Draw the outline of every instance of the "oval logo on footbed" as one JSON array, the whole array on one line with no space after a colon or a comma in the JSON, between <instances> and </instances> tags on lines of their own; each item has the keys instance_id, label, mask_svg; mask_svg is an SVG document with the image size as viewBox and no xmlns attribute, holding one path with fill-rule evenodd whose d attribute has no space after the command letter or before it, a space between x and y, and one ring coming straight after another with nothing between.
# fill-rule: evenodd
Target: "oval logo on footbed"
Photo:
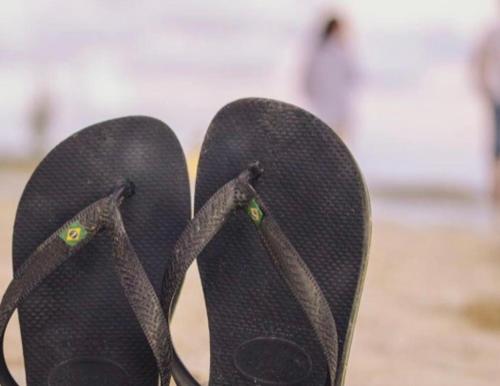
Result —
<instances>
[{"instance_id":1,"label":"oval logo on footbed","mask_svg":"<svg viewBox=\"0 0 500 386\"><path fill-rule=\"evenodd\" d=\"M269 337L260 337L248 341L242 344L237 350L234 357L234 362L236 367L240 373L256 382L266 385L290 385L298 383L306 379L310 373L312 368L312 364L311 359L307 353L295 343L291 341L279 338Z\"/></svg>"},{"instance_id":2,"label":"oval logo on footbed","mask_svg":"<svg viewBox=\"0 0 500 386\"><path fill-rule=\"evenodd\" d=\"M107 386L130 386L127 375L123 369L118 365L111 361L92 358L81 358L64 362L55 367L51 372L49 378L49 386L65 386L69 385L88 386L94 386L98 385Z\"/></svg>"}]
</instances>

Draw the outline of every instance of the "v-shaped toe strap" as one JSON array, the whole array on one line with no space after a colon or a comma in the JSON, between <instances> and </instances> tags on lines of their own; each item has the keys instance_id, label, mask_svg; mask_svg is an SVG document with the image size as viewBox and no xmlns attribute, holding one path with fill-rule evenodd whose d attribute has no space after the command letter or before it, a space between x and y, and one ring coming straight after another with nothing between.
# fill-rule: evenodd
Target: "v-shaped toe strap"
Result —
<instances>
[{"instance_id":1,"label":"v-shaped toe strap","mask_svg":"<svg viewBox=\"0 0 500 386\"><path fill-rule=\"evenodd\" d=\"M183 233L176 245L174 258L166 273L164 281L164 309L170 313L176 295L175 290L179 288L188 268L223 226L232 212L238 209L245 209L259 232L273 264L304 311L316 335L328 364L330 383L333 386L335 382L338 352L338 340L335 320L325 296L306 264L279 226L266 205L251 184L263 171L255 164L219 189L198 212ZM174 362L172 366L172 373L178 384L184 386L197 386L198 384L174 352Z\"/></svg>"},{"instance_id":2,"label":"v-shaped toe strap","mask_svg":"<svg viewBox=\"0 0 500 386\"><path fill-rule=\"evenodd\" d=\"M119 209L121 203L130 190L124 185L117 189L110 195L91 204L68 221L39 246L19 269L15 272L14 277L2 299L0 306L0 386L18 386L6 366L3 344L6 328L16 308L53 272L66 261L73 257L93 239L97 233L105 228L110 234L113 244L113 261L125 294L138 320L152 350L159 368L162 385L168 385L170 377L171 343L166 319L155 291L145 272L126 232Z\"/></svg>"}]
</instances>

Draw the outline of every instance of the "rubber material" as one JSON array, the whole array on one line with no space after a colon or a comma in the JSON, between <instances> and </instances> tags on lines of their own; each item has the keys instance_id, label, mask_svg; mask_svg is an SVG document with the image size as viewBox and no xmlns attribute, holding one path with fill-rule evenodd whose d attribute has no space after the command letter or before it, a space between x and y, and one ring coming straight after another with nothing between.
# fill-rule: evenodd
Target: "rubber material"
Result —
<instances>
[{"instance_id":1,"label":"rubber material","mask_svg":"<svg viewBox=\"0 0 500 386\"><path fill-rule=\"evenodd\" d=\"M257 191L270 209L282 229L307 264L328 300L337 324L339 343L339 358L336 385L343 384L346 362L365 269L370 229L369 200L360 171L346 147L330 128L310 114L296 107L276 101L260 99L245 99L230 104L222 109L212 121L202 148L196 186L195 207L196 211L224 184L236 176L250 164L258 160L265 171L255 185ZM232 217L199 257L198 262L208 312L211 354L210 385L284 385L323 386L328 382L327 365L313 331L302 310L274 268L254 226L245 213L241 212ZM289 346L288 355L277 355Z\"/></svg>"},{"instance_id":2,"label":"rubber material","mask_svg":"<svg viewBox=\"0 0 500 386\"><path fill-rule=\"evenodd\" d=\"M189 186L184 156L176 137L166 125L155 119L144 117L128 117L105 122L80 131L55 148L42 162L28 182L19 205L15 223L13 249L14 271L18 268L40 243L66 221L87 205L108 194L119 184L128 178L135 185L135 194L123 203L121 209L126 230L148 276L158 295L168 254L190 217ZM19 314L28 385L73 386L102 385L124 385L124 379L131 385L158 385L157 370L151 350L125 297L111 259L111 240L103 231L87 246L50 276L20 307Z\"/></svg>"}]
</instances>

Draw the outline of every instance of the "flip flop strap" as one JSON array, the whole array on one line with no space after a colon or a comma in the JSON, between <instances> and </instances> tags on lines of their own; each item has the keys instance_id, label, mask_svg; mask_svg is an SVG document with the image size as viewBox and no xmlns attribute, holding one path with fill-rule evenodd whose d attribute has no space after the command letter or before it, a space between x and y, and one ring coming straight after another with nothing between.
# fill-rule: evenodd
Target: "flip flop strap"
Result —
<instances>
[{"instance_id":1,"label":"flip flop strap","mask_svg":"<svg viewBox=\"0 0 500 386\"><path fill-rule=\"evenodd\" d=\"M115 206L113 210L116 221L112 222L113 252L116 270L126 297L141 327L156 360L162 386L168 386L170 382L170 374L172 358L172 345L169 327L160 300L139 259L126 232L119 209Z\"/></svg>"},{"instance_id":2,"label":"flip flop strap","mask_svg":"<svg viewBox=\"0 0 500 386\"><path fill-rule=\"evenodd\" d=\"M262 240L268 251L275 266L283 279L301 306L309 320L320 343L327 361L331 386L335 385L338 355L338 338L335 320L327 300L315 278L302 258L282 230L261 198L256 193L255 201L262 210L264 217L258 226Z\"/></svg>"},{"instance_id":3,"label":"flip flop strap","mask_svg":"<svg viewBox=\"0 0 500 386\"><path fill-rule=\"evenodd\" d=\"M169 330L158 298L138 258L126 233L118 207L123 199L124 188L120 188L108 197L99 200L85 208L55 232L35 250L16 272L4 295L0 304L0 386L18 386L7 368L3 347L6 328L16 308L53 272L66 261L72 257L93 239L99 231L105 227L109 230L113 240L113 256L115 267L126 296L134 312L151 347L160 371L162 385L168 385L170 376L171 348Z\"/></svg>"},{"instance_id":4,"label":"flip flop strap","mask_svg":"<svg viewBox=\"0 0 500 386\"><path fill-rule=\"evenodd\" d=\"M249 212L259 232L274 265L307 316L320 343L328 364L330 384L334 386L337 368L338 342L336 323L328 303L316 280L304 261L283 232L262 199L253 188L252 183L260 173L258 166L254 165L218 190L198 212L182 234L175 248L175 255L164 279L164 307L170 316L176 295L175 290L180 287L188 268L228 220L231 213L238 209L254 209L258 211L255 217ZM178 384L184 386L197 386L198 384L180 360L174 350L174 360L172 366L172 373Z\"/></svg>"}]
</instances>

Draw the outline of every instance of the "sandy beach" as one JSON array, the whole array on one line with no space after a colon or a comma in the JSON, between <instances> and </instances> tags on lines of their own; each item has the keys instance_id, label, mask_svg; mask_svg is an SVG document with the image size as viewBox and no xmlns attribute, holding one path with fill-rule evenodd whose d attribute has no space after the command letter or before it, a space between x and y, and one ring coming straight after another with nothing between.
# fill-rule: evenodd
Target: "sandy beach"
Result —
<instances>
[{"instance_id":1,"label":"sandy beach","mask_svg":"<svg viewBox=\"0 0 500 386\"><path fill-rule=\"evenodd\" d=\"M430 225L383 219L375 216L372 245L366 283L353 342L346 382L346 386L459 386L463 385L496 386L500 377L500 240L497 236L497 228L489 226L478 229L472 226L437 224ZM179 352L188 366L203 384L207 384L209 356L208 333L201 288L195 267L191 267L174 321L174 341ZM29 172L1 172L5 186L0 189L0 286L2 293L11 278L10 246L16 205ZM18 380L24 385L22 354L17 322L13 321L8 329L5 346L8 363Z\"/></svg>"}]
</instances>

